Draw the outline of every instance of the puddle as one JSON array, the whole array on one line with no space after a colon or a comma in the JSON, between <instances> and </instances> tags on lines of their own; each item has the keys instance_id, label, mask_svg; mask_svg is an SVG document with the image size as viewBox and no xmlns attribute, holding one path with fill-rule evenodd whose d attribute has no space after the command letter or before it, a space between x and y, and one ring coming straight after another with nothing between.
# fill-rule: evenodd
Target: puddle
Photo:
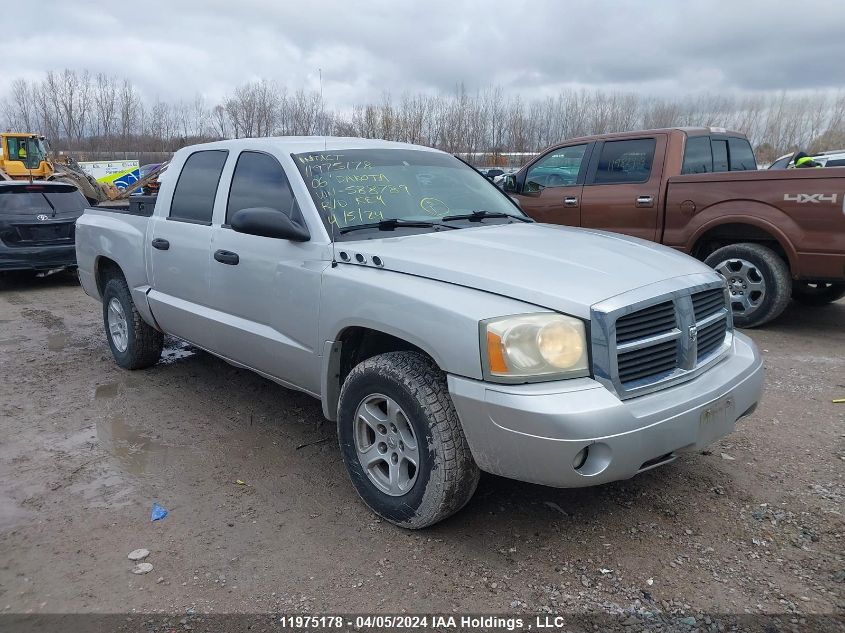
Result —
<instances>
[{"instance_id":1,"label":"puddle","mask_svg":"<svg viewBox=\"0 0 845 633\"><path fill-rule=\"evenodd\" d=\"M161 442L160 438L149 432L127 425L123 419L117 418L100 420L97 424L97 438L102 444L104 449L114 456L127 471L135 475L139 475L160 470L164 466L182 461L192 450L187 447L166 445Z\"/></svg>"},{"instance_id":2,"label":"puddle","mask_svg":"<svg viewBox=\"0 0 845 633\"><path fill-rule=\"evenodd\" d=\"M166 345L162 352L161 358L159 362L166 365L176 363L183 359L192 357L196 354L198 350L189 344L180 342L173 342Z\"/></svg>"},{"instance_id":3,"label":"puddle","mask_svg":"<svg viewBox=\"0 0 845 633\"><path fill-rule=\"evenodd\" d=\"M63 333L52 333L48 335L48 349L52 351L58 351L64 349L66 345L67 341L67 335Z\"/></svg>"},{"instance_id":4,"label":"puddle","mask_svg":"<svg viewBox=\"0 0 845 633\"><path fill-rule=\"evenodd\" d=\"M110 384L98 385L95 389L95 399L99 399L112 398L117 396L119 387L118 383L108 383Z\"/></svg>"},{"instance_id":5,"label":"puddle","mask_svg":"<svg viewBox=\"0 0 845 633\"><path fill-rule=\"evenodd\" d=\"M34 514L30 511L21 507L13 498L4 494L0 493L0 531L4 531L12 528L22 523Z\"/></svg>"}]
</instances>

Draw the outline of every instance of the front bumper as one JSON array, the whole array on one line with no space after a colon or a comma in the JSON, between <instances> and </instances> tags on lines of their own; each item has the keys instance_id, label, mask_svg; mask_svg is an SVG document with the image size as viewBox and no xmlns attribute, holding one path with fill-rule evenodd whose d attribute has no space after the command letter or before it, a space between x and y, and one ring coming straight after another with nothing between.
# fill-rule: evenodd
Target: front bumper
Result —
<instances>
[{"instance_id":1,"label":"front bumper","mask_svg":"<svg viewBox=\"0 0 845 633\"><path fill-rule=\"evenodd\" d=\"M54 246L8 247L0 244L0 271L41 270L49 270L57 268L72 267L77 265L75 248L74 244Z\"/></svg>"},{"instance_id":2,"label":"front bumper","mask_svg":"<svg viewBox=\"0 0 845 633\"><path fill-rule=\"evenodd\" d=\"M628 478L674 459L678 452L701 450L717 439L733 431L737 420L753 411L760 399L763 379L762 359L754 343L746 336L735 333L732 351L722 361L691 381L656 392L622 401L602 385L589 378L521 385L500 385L453 376L448 377L449 389L475 461L482 470L518 480L558 487L583 487ZM585 454L583 465L575 469Z\"/></svg>"}]
</instances>

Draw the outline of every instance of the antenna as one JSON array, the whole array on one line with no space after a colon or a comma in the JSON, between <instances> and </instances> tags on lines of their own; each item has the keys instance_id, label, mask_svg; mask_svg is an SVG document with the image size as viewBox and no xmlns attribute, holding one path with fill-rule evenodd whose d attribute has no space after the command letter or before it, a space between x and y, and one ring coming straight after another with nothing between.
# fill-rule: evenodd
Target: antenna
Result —
<instances>
[{"instance_id":1,"label":"antenna","mask_svg":"<svg viewBox=\"0 0 845 633\"><path fill-rule=\"evenodd\" d=\"M320 125L320 129L324 137L324 151L327 151L327 140L325 132L324 121L324 110L323 93L322 72L321 68L318 68L320 95L320 114L319 119Z\"/></svg>"},{"instance_id":2,"label":"antenna","mask_svg":"<svg viewBox=\"0 0 845 633\"><path fill-rule=\"evenodd\" d=\"M335 223L330 220L331 233L332 247L332 256L331 267L334 268L338 266L338 263L336 259L335 250L335 231L334 229Z\"/></svg>"}]
</instances>

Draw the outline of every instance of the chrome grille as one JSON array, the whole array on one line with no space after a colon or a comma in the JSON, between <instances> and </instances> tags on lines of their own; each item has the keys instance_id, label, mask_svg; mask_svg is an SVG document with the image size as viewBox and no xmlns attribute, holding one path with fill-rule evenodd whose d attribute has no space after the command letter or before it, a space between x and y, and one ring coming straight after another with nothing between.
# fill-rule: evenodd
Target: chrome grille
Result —
<instances>
[{"instance_id":1,"label":"chrome grille","mask_svg":"<svg viewBox=\"0 0 845 633\"><path fill-rule=\"evenodd\" d=\"M693 308L696 321L699 321L725 307L725 298L723 289L719 288L714 289L696 293L692 295Z\"/></svg>"},{"instance_id":2,"label":"chrome grille","mask_svg":"<svg viewBox=\"0 0 845 633\"><path fill-rule=\"evenodd\" d=\"M620 381L624 384L646 377L657 375L673 371L677 365L677 340L672 340L656 345L618 354L618 372Z\"/></svg>"},{"instance_id":3,"label":"chrome grille","mask_svg":"<svg viewBox=\"0 0 845 633\"><path fill-rule=\"evenodd\" d=\"M630 341L640 339L670 331L676 326L675 310L672 301L667 301L630 314L618 319L616 323L616 339L618 345Z\"/></svg>"},{"instance_id":4,"label":"chrome grille","mask_svg":"<svg viewBox=\"0 0 845 633\"><path fill-rule=\"evenodd\" d=\"M700 360L719 348L722 342L724 341L727 328L727 323L726 319L720 319L715 322L700 329L697 335L697 355Z\"/></svg>"},{"instance_id":5,"label":"chrome grille","mask_svg":"<svg viewBox=\"0 0 845 633\"><path fill-rule=\"evenodd\" d=\"M725 297L724 282L714 280L712 275L703 273L667 280L665 293L654 297L654 286L636 290L593 306L591 331L594 377L624 398L640 395L693 377L721 358L730 347L732 331L731 315Z\"/></svg>"}]
</instances>

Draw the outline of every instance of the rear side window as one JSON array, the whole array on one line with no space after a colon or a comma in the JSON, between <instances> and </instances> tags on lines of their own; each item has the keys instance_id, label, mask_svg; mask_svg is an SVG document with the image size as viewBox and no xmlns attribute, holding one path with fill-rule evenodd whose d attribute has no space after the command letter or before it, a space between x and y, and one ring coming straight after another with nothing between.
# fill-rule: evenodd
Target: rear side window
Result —
<instances>
[{"instance_id":1,"label":"rear side window","mask_svg":"<svg viewBox=\"0 0 845 633\"><path fill-rule=\"evenodd\" d=\"M301 223L299 210L288 180L282 167L273 156L257 152L242 152L239 157L232 178L226 215L226 223L229 224L234 213L242 209L260 207L274 209L286 214L293 220Z\"/></svg>"},{"instance_id":2,"label":"rear side window","mask_svg":"<svg viewBox=\"0 0 845 633\"><path fill-rule=\"evenodd\" d=\"M727 148L727 142L724 140L719 140L713 139L711 144L712 148L713 162L713 172L725 172L729 170Z\"/></svg>"},{"instance_id":3,"label":"rear side window","mask_svg":"<svg viewBox=\"0 0 845 633\"><path fill-rule=\"evenodd\" d=\"M602 148L597 170L593 182L599 184L635 183L647 181L650 176L656 143L654 138L644 139L613 141L605 142Z\"/></svg>"},{"instance_id":4,"label":"rear side window","mask_svg":"<svg viewBox=\"0 0 845 633\"><path fill-rule=\"evenodd\" d=\"M757 170L756 160L749 141L743 138L733 137L729 137L728 141L728 145L730 160L730 171Z\"/></svg>"},{"instance_id":5,"label":"rear side window","mask_svg":"<svg viewBox=\"0 0 845 633\"><path fill-rule=\"evenodd\" d=\"M211 223L215 197L221 174L228 152L221 150L206 150L193 153L186 161L179 176L171 205L169 218L173 219L206 224Z\"/></svg>"},{"instance_id":6,"label":"rear side window","mask_svg":"<svg viewBox=\"0 0 845 633\"><path fill-rule=\"evenodd\" d=\"M713 171L713 159L711 151L710 136L698 136L696 137L688 137L685 146L682 170L681 174L688 174L705 173Z\"/></svg>"},{"instance_id":7,"label":"rear side window","mask_svg":"<svg viewBox=\"0 0 845 633\"><path fill-rule=\"evenodd\" d=\"M825 167L834 167L845 166L845 159L835 159L833 160L828 160L825 165Z\"/></svg>"}]
</instances>

